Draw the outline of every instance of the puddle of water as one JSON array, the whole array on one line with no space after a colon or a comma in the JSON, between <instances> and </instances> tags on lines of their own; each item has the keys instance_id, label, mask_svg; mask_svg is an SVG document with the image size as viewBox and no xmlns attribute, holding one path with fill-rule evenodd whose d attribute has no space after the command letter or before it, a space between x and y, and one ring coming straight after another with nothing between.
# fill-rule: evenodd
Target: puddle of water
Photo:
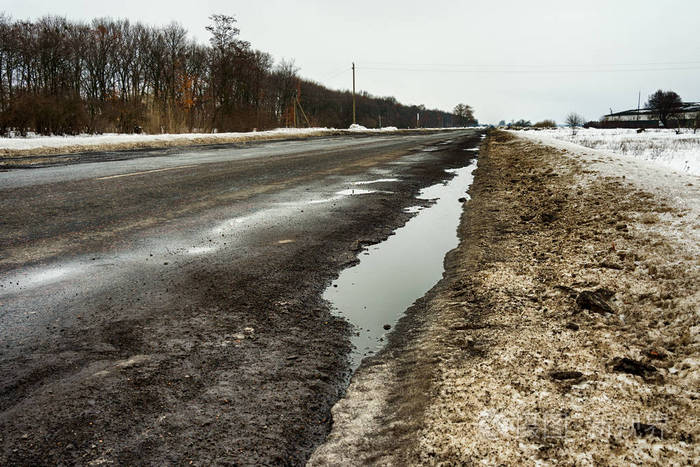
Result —
<instances>
[{"instance_id":1,"label":"puddle of water","mask_svg":"<svg viewBox=\"0 0 700 467\"><path fill-rule=\"evenodd\" d=\"M445 183L432 186L422 191L420 197L426 199L437 199L436 203L422 210L403 227L385 241L368 249L367 255L363 255L359 264L343 271L324 293L324 298L332 303L335 313L345 318L354 325L356 334L352 339L354 349L351 355L352 371L357 368L363 358L376 352L384 345L387 324L393 327L404 312L415 300L421 297L439 281L444 270L443 263L445 254L458 245L457 229L462 209L461 197L468 197L465 193L473 179L472 173L476 166L475 162L466 167L452 171L456 177Z\"/></svg>"},{"instance_id":2,"label":"puddle of water","mask_svg":"<svg viewBox=\"0 0 700 467\"><path fill-rule=\"evenodd\" d=\"M311 200L304 203L310 205L311 205L327 203L335 201L337 201L343 198L342 196L334 196L334 197L319 199Z\"/></svg>"},{"instance_id":3,"label":"puddle of water","mask_svg":"<svg viewBox=\"0 0 700 467\"><path fill-rule=\"evenodd\" d=\"M73 264L67 264L65 265L34 269L18 274L10 276L1 282L0 296L6 293L14 293L24 290L28 290L69 280L80 272L80 266Z\"/></svg>"},{"instance_id":4,"label":"puddle of water","mask_svg":"<svg viewBox=\"0 0 700 467\"><path fill-rule=\"evenodd\" d=\"M347 190L343 190L336 192L336 195L343 196L361 195L375 193L375 191L373 190L357 189L345 189Z\"/></svg>"},{"instance_id":5,"label":"puddle of water","mask_svg":"<svg viewBox=\"0 0 700 467\"><path fill-rule=\"evenodd\" d=\"M25 282L29 285L42 285L48 283L56 282L60 280L64 280L73 273L75 272L73 268L67 267L57 267L57 268L42 270L28 276Z\"/></svg>"},{"instance_id":6,"label":"puddle of water","mask_svg":"<svg viewBox=\"0 0 700 467\"><path fill-rule=\"evenodd\" d=\"M380 179L368 181L360 181L354 182L354 185L366 185L380 183L396 182L400 181L399 179L395 178L382 178L384 179Z\"/></svg>"},{"instance_id":7,"label":"puddle of water","mask_svg":"<svg viewBox=\"0 0 700 467\"><path fill-rule=\"evenodd\" d=\"M200 246L198 247L192 247L188 249L187 249L186 253L190 255L203 255L212 253L217 251L219 249L213 246Z\"/></svg>"},{"instance_id":8,"label":"puddle of water","mask_svg":"<svg viewBox=\"0 0 700 467\"><path fill-rule=\"evenodd\" d=\"M369 170L369 173L378 176L383 176L388 177L393 175L392 171L388 169L380 168L375 167Z\"/></svg>"},{"instance_id":9,"label":"puddle of water","mask_svg":"<svg viewBox=\"0 0 700 467\"><path fill-rule=\"evenodd\" d=\"M238 233L252 225L257 225L274 216L284 211L284 209L269 208L248 214L235 217L226 220L220 223L215 227L210 230L211 234L216 236L233 234Z\"/></svg>"},{"instance_id":10,"label":"puddle of water","mask_svg":"<svg viewBox=\"0 0 700 467\"><path fill-rule=\"evenodd\" d=\"M332 202L341 200L346 197L350 196L359 195L363 195L375 193L389 193L383 191L360 189L347 189L335 192L334 196L329 197L327 198L315 199L302 202L302 204L309 205L320 204ZM288 203L295 206L300 204L296 202L294 203ZM356 185L359 183L353 183Z\"/></svg>"}]
</instances>

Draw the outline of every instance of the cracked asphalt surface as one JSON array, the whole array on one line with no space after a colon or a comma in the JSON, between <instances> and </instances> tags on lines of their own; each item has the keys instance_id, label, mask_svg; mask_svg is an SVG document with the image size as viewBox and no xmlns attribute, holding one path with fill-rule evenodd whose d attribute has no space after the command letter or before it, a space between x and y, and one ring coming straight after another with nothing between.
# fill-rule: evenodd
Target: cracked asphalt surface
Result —
<instances>
[{"instance_id":1,"label":"cracked asphalt surface","mask_svg":"<svg viewBox=\"0 0 700 467\"><path fill-rule=\"evenodd\" d=\"M441 133L363 137L318 138L302 141L108 154L98 163L93 153L84 163L0 172L0 464L156 464L171 463L220 464L302 464L325 437L331 427L330 408L343 393L348 374L349 325L331 314L320 294L340 270L357 261L358 246L382 241L411 216L403 208L427 202L414 199L420 189L451 176L444 169L466 166L480 140L479 129ZM366 186L354 182L399 178Z\"/></svg>"}]
</instances>

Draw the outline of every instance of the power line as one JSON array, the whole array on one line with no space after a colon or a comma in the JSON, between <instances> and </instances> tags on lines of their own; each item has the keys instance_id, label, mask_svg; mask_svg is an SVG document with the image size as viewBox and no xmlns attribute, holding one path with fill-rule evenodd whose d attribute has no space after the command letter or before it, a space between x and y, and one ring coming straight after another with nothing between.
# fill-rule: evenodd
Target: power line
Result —
<instances>
[{"instance_id":1,"label":"power line","mask_svg":"<svg viewBox=\"0 0 700 467\"><path fill-rule=\"evenodd\" d=\"M677 65L700 65L700 61L695 60L689 61L650 62L644 63L609 63L587 64L578 63L572 64L564 64L560 63L554 64L496 64L474 63L408 63L363 61L363 63L369 65L382 65L400 67L437 67L460 68L469 68L473 67L480 68L510 68L514 67L527 68L542 68L565 67L579 67L583 66L590 67L647 67Z\"/></svg>"},{"instance_id":2,"label":"power line","mask_svg":"<svg viewBox=\"0 0 700 467\"><path fill-rule=\"evenodd\" d=\"M425 68L393 67L361 67L365 71L385 71L408 72L428 72L451 73L490 74L532 74L585 73L614 73L674 71L691 71L700 70L700 66L694 67L679 67L657 68L631 68L609 69L520 69L516 68L510 69L465 69L443 68Z\"/></svg>"},{"instance_id":3,"label":"power line","mask_svg":"<svg viewBox=\"0 0 700 467\"><path fill-rule=\"evenodd\" d=\"M325 77L321 78L321 79L325 81L329 81L334 79L350 70L351 69L346 66L340 69L337 69Z\"/></svg>"}]
</instances>

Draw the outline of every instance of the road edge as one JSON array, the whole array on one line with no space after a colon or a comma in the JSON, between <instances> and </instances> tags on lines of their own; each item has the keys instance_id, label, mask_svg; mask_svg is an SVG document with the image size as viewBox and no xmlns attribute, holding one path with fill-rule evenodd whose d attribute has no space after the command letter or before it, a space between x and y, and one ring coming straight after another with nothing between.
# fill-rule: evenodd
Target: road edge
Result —
<instances>
[{"instance_id":1,"label":"road edge","mask_svg":"<svg viewBox=\"0 0 700 467\"><path fill-rule=\"evenodd\" d=\"M698 380L697 298L700 279L693 247L677 241L679 229L697 227L697 206L676 204L644 183L627 181L617 159L601 160L539 144L501 132L492 132L482 147L469 201L459 229L460 245L447 255L444 279L410 309L391 337L389 349L364 364L357 372L345 397L333 408L334 430L312 457L308 465L366 464L396 465L485 462L491 464L553 463L690 462L697 457L698 415L694 387ZM689 203L697 188L688 182Z\"/></svg>"}]
</instances>

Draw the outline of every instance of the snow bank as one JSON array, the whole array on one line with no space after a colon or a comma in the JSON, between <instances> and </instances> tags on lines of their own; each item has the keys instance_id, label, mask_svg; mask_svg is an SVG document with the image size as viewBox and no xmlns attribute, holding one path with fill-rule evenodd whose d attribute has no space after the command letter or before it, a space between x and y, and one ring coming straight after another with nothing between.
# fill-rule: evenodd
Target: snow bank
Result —
<instances>
[{"instance_id":1,"label":"snow bank","mask_svg":"<svg viewBox=\"0 0 700 467\"><path fill-rule=\"evenodd\" d=\"M219 140L228 141L235 139L247 140L284 137L289 136L304 136L321 135L335 130L327 128L280 128L274 130L254 132L207 133L167 134L149 135L145 134L113 134L66 136L37 136L0 138L0 149L11 150L30 150L44 148L85 147L128 144L146 145L153 143L199 142L205 140L215 143Z\"/></svg>"},{"instance_id":2,"label":"snow bank","mask_svg":"<svg viewBox=\"0 0 700 467\"><path fill-rule=\"evenodd\" d=\"M612 152L623 156L646 160L672 169L679 172L683 172L695 175L700 175L700 133L694 134L690 130L676 135L675 130L665 129L651 129L639 134L633 129L580 129L574 136L570 129L559 128L535 131L524 131L519 133L541 139L552 139L574 143L588 148Z\"/></svg>"},{"instance_id":3,"label":"snow bank","mask_svg":"<svg viewBox=\"0 0 700 467\"><path fill-rule=\"evenodd\" d=\"M348 130L353 131L366 131L367 129L367 128L361 125L357 124L352 124L348 129Z\"/></svg>"},{"instance_id":4,"label":"snow bank","mask_svg":"<svg viewBox=\"0 0 700 467\"><path fill-rule=\"evenodd\" d=\"M454 131L462 128L428 128L400 130L393 126L376 129L370 129L356 124L345 130L332 128L281 128L267 131L212 133L154 134L115 134L64 136L46 136L30 135L26 137L0 137L0 156L11 156L31 154L37 155L60 154L89 151L123 150L145 148L215 144L308 137L313 136L327 136L343 134L381 134L397 132Z\"/></svg>"},{"instance_id":5,"label":"snow bank","mask_svg":"<svg viewBox=\"0 0 700 467\"><path fill-rule=\"evenodd\" d=\"M368 132L372 133L379 132L391 132L398 131L397 127L392 126L375 129L370 129L364 126L357 124L352 124L348 129L349 131L354 132Z\"/></svg>"}]
</instances>

